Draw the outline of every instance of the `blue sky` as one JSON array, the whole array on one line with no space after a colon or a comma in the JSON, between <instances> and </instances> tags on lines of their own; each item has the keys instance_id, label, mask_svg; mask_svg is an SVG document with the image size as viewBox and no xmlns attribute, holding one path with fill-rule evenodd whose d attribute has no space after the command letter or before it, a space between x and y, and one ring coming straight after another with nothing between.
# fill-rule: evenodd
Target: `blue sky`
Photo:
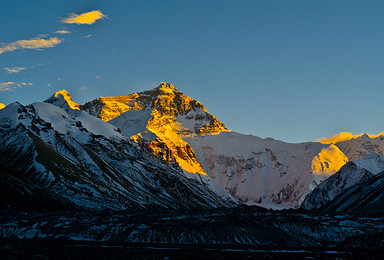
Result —
<instances>
[{"instance_id":1,"label":"blue sky","mask_svg":"<svg viewBox=\"0 0 384 260\"><path fill-rule=\"evenodd\" d=\"M384 1L79 1L43 1L1 0L0 5L0 49L22 40L58 38L59 43L51 47L36 49L21 48L0 53L0 103L8 104L15 101L25 104L43 100L59 89L66 89L80 105L99 96L124 95L153 88L161 82L170 82L186 94L200 101L231 130L263 137L271 137L289 142L314 141L319 138L347 131L357 134L364 132L375 134L384 131L384 101ZM79 14L99 10L109 18L96 20L93 24L67 24L61 22L73 13ZM26 68L16 73L8 73L5 68ZM59 30L67 30L68 34L53 33Z\"/></svg>"}]
</instances>

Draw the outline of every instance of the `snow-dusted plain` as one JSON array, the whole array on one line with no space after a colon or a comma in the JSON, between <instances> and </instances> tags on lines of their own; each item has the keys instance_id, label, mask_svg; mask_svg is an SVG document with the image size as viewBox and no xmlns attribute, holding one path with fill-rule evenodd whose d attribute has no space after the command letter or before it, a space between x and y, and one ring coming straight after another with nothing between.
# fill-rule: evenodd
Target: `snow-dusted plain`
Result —
<instances>
[{"instance_id":1,"label":"snow-dusted plain","mask_svg":"<svg viewBox=\"0 0 384 260\"><path fill-rule=\"evenodd\" d=\"M158 212L151 211L144 213L131 212L122 214L95 214L91 215L83 213L69 214L51 214L47 216L41 213L21 214L13 214L1 217L0 226L0 238L13 239L64 239L68 241L82 241L97 242L107 245L127 245L136 243L142 246L193 245L194 247L205 246L225 245L229 248L243 246L250 248L289 249L305 249L326 248L330 250L379 249L383 244L379 239L384 230L384 217L370 218L338 215L334 216L311 216L303 214L289 214L277 212L271 213L262 212L255 209L238 208L232 209L208 211Z\"/></svg>"}]
</instances>

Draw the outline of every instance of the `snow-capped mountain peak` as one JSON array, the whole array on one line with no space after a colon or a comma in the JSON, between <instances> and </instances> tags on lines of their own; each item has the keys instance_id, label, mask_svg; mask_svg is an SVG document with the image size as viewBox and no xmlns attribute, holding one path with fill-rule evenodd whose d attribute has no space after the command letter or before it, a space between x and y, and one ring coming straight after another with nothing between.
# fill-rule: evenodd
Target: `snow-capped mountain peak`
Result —
<instances>
[{"instance_id":1,"label":"snow-capped mountain peak","mask_svg":"<svg viewBox=\"0 0 384 260\"><path fill-rule=\"evenodd\" d=\"M206 174L201 166L196 160L194 152L188 143L181 138L186 136L197 135L217 134L223 131L228 131L225 125L208 112L202 104L184 94L170 83L161 83L159 86L151 90L131 94L126 96L108 97L101 97L86 104L80 107L89 113L102 119L121 129L122 133L136 142L143 144L148 148L152 149L155 155L161 157L168 162L175 162L187 172L194 173Z\"/></svg>"},{"instance_id":2,"label":"snow-capped mountain peak","mask_svg":"<svg viewBox=\"0 0 384 260\"><path fill-rule=\"evenodd\" d=\"M164 82L162 83L157 87L155 88L165 93L180 92L178 89L171 84L169 83Z\"/></svg>"},{"instance_id":3,"label":"snow-capped mountain peak","mask_svg":"<svg viewBox=\"0 0 384 260\"><path fill-rule=\"evenodd\" d=\"M219 133L222 131L228 131L224 124L218 120L211 114L210 114L200 102L189 97L169 83L161 83L159 86L151 90L145 91L124 96L108 97L101 97L85 104L81 108L91 114L100 118L105 121L109 121L127 112L134 110L150 111L159 117L168 117L165 123L172 121L177 122L178 126L178 132L182 132L185 134L202 134Z\"/></svg>"},{"instance_id":4,"label":"snow-capped mountain peak","mask_svg":"<svg viewBox=\"0 0 384 260\"><path fill-rule=\"evenodd\" d=\"M66 109L70 108L71 109L80 110L80 106L75 102L72 99L72 98L68 92L64 89L56 92L49 98L46 100L45 101L45 102L53 104L66 110Z\"/></svg>"}]
</instances>

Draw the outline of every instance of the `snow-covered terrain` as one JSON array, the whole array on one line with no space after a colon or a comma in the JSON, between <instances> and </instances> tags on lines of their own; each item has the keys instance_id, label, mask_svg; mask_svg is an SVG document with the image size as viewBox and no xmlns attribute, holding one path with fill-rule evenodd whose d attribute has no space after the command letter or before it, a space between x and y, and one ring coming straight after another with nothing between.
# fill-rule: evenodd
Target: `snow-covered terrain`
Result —
<instances>
[{"instance_id":1,"label":"snow-covered terrain","mask_svg":"<svg viewBox=\"0 0 384 260\"><path fill-rule=\"evenodd\" d=\"M98 98L80 107L65 90L58 91L44 102L36 102L27 107L15 102L0 111L1 149L1 161L5 166L24 174L28 183L32 180L50 188L62 197L80 206L122 208L137 205L144 207L153 204L166 207L188 201L185 205L229 206L241 203L275 209L298 208L310 192L345 165L343 169L350 178L343 178L343 185L336 187L330 197L316 199L310 207L316 207L332 198L345 189L381 170L381 159L369 157L359 161L371 153L384 154L384 137L363 135L326 143L312 142L291 144L270 138L264 139L254 136L231 132L199 102L187 96L167 82L154 89L124 96ZM193 199L178 197L191 191Z\"/></svg>"},{"instance_id":2,"label":"snow-covered terrain","mask_svg":"<svg viewBox=\"0 0 384 260\"><path fill-rule=\"evenodd\" d=\"M65 110L52 104L39 102L26 106L16 103L11 104L0 111L0 158L8 174L12 174L7 168L19 173L24 180L49 192L54 196L75 206L96 209L102 209L107 208L114 209L160 207L171 208L211 207L236 205L236 201L229 196L218 194L203 182L196 179L188 179L176 168L160 160L147 151L142 149L125 137L113 126L83 111L72 109L59 100L59 105L65 105Z\"/></svg>"},{"instance_id":3,"label":"snow-covered terrain","mask_svg":"<svg viewBox=\"0 0 384 260\"><path fill-rule=\"evenodd\" d=\"M290 248L294 251L298 247L307 249L326 248L330 250L361 248L372 250L382 248L382 242L379 235L384 233L384 221L382 217L375 218L344 216L319 216L299 214L286 214L278 212L261 212L253 208L248 209L238 208L202 212L193 212L189 211L179 212L138 212L107 214L86 214L82 213L68 214L51 214L47 216L35 213L29 214L8 214L0 217L0 239L34 239L39 240L47 238L51 241L57 240L62 247L64 240L66 245L72 241L77 242L79 246L85 242L99 242L92 245L121 246L127 247L136 245L143 247L159 246L166 247L171 245L196 247L207 246L216 247L226 245L230 247L268 249L278 249Z\"/></svg>"},{"instance_id":4,"label":"snow-covered terrain","mask_svg":"<svg viewBox=\"0 0 384 260\"><path fill-rule=\"evenodd\" d=\"M373 152L384 156L384 135L380 135L376 137L370 137L366 133L356 138L335 143L336 146L351 160L355 161L364 158Z\"/></svg>"},{"instance_id":5,"label":"snow-covered terrain","mask_svg":"<svg viewBox=\"0 0 384 260\"><path fill-rule=\"evenodd\" d=\"M302 205L303 208L309 210L309 209L318 208L330 202L338 196L346 192L347 189L376 175L379 173L384 171L384 157L375 153L372 153L363 159L355 161L350 161L346 164L336 173L322 183L306 197Z\"/></svg>"},{"instance_id":6,"label":"snow-covered terrain","mask_svg":"<svg viewBox=\"0 0 384 260\"><path fill-rule=\"evenodd\" d=\"M229 132L225 125L208 112L201 103L188 97L169 83L164 83L152 90L118 97L103 97L87 103L80 108L118 127L123 134L145 147L153 150L154 154L161 157L164 161L175 162L183 169L186 176L195 176L187 173L198 174L207 180L206 175L231 195L250 205L259 205L270 208L287 208L298 207L306 195L320 183L338 170L349 160L335 145L316 143L290 144L271 139L262 139L255 136L245 135Z\"/></svg>"},{"instance_id":7,"label":"snow-covered terrain","mask_svg":"<svg viewBox=\"0 0 384 260\"><path fill-rule=\"evenodd\" d=\"M305 196L321 182L334 173L349 160L336 147L317 143L307 143L291 144L272 139L263 139L253 136L230 132L224 132L218 135L208 135L185 139L190 143L203 167L210 177L222 186L232 195L249 205L257 205L276 209L298 207Z\"/></svg>"}]
</instances>

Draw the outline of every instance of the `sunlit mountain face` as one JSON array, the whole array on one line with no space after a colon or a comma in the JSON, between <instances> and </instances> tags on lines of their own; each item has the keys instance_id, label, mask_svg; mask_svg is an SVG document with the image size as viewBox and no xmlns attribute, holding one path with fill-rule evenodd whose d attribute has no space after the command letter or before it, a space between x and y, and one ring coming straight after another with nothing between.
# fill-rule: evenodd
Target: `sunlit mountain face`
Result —
<instances>
[{"instance_id":1,"label":"sunlit mountain face","mask_svg":"<svg viewBox=\"0 0 384 260\"><path fill-rule=\"evenodd\" d=\"M196 173L206 175L204 170L196 159L195 153L190 146L183 138L187 137L217 134L228 130L225 125L208 112L201 103L185 95L171 84L164 83L155 89L125 96L109 97L101 97L82 106L82 109L95 116L120 128L123 134L129 137L137 143L145 144L148 148L152 149L155 155L162 157L166 162L175 162L184 170L191 173Z\"/></svg>"},{"instance_id":2,"label":"sunlit mountain face","mask_svg":"<svg viewBox=\"0 0 384 260\"><path fill-rule=\"evenodd\" d=\"M6 106L2 103L0 103L0 110L4 108Z\"/></svg>"},{"instance_id":3,"label":"sunlit mountain face","mask_svg":"<svg viewBox=\"0 0 384 260\"><path fill-rule=\"evenodd\" d=\"M78 104L72 100L72 98L69 93L66 90L62 89L64 90L60 90L54 93L54 95L47 100L45 101L48 103L53 103L60 107L68 107L75 110L80 110L80 108Z\"/></svg>"}]
</instances>

